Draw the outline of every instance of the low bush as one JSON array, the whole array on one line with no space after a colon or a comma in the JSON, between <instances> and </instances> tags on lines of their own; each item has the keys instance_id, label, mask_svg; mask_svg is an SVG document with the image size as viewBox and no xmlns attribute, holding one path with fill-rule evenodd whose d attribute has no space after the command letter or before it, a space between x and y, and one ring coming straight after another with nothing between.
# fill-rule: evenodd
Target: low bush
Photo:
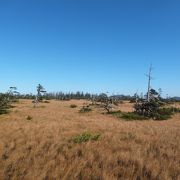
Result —
<instances>
[{"instance_id":1,"label":"low bush","mask_svg":"<svg viewBox=\"0 0 180 180\"><path fill-rule=\"evenodd\" d=\"M100 138L100 134L93 134L88 132L84 132L86 133L83 133L72 138L72 141L75 143L81 143L89 141L96 141Z\"/></svg>"},{"instance_id":2,"label":"low bush","mask_svg":"<svg viewBox=\"0 0 180 180\"><path fill-rule=\"evenodd\" d=\"M8 113L8 110L6 110L10 108L10 103L9 96L6 94L0 94L0 114L4 114Z\"/></svg>"},{"instance_id":3,"label":"low bush","mask_svg":"<svg viewBox=\"0 0 180 180\"><path fill-rule=\"evenodd\" d=\"M122 114L123 113L119 110L117 111L112 111L106 114L110 114L117 117L117 118L121 118Z\"/></svg>"},{"instance_id":4,"label":"low bush","mask_svg":"<svg viewBox=\"0 0 180 180\"><path fill-rule=\"evenodd\" d=\"M138 113L133 112L129 112L125 113L127 112L121 112L120 110L118 111L113 111L107 114L111 114L119 118L121 118L127 120L146 120L147 118L143 116L136 114Z\"/></svg>"},{"instance_id":5,"label":"low bush","mask_svg":"<svg viewBox=\"0 0 180 180\"><path fill-rule=\"evenodd\" d=\"M70 108L76 108L78 106L76 104L72 104L71 103Z\"/></svg>"},{"instance_id":6,"label":"low bush","mask_svg":"<svg viewBox=\"0 0 180 180\"><path fill-rule=\"evenodd\" d=\"M26 119L28 120L32 120L33 118L33 117L28 115Z\"/></svg>"},{"instance_id":7,"label":"low bush","mask_svg":"<svg viewBox=\"0 0 180 180\"><path fill-rule=\"evenodd\" d=\"M126 113L122 113L121 118L125 119L126 120L147 120L148 118L144 116L138 114L134 112L130 112Z\"/></svg>"},{"instance_id":8,"label":"low bush","mask_svg":"<svg viewBox=\"0 0 180 180\"><path fill-rule=\"evenodd\" d=\"M144 117L148 119L159 120L166 120L170 118L171 118L171 116L175 113L179 113L180 111L180 109L173 107L167 108L163 107L166 105L164 103L153 101L149 102L147 102L139 103L134 105L135 110L135 114L139 114L137 115Z\"/></svg>"},{"instance_id":9,"label":"low bush","mask_svg":"<svg viewBox=\"0 0 180 180\"><path fill-rule=\"evenodd\" d=\"M158 112L154 114L154 120L166 120L170 118L171 118L171 116L175 113L180 113L180 109L172 107L168 108L161 108L157 111Z\"/></svg>"}]
</instances>

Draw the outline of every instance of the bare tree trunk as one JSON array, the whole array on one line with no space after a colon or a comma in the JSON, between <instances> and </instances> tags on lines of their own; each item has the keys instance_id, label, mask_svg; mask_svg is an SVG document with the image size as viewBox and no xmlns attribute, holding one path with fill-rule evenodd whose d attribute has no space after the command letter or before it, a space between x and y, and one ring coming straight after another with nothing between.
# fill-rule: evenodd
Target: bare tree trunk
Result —
<instances>
[{"instance_id":1,"label":"bare tree trunk","mask_svg":"<svg viewBox=\"0 0 180 180\"><path fill-rule=\"evenodd\" d=\"M151 83L151 79L152 79L151 75L152 71L152 64L150 65L149 74L147 75L148 77L148 90L147 97L147 101L150 102L150 95Z\"/></svg>"}]
</instances>

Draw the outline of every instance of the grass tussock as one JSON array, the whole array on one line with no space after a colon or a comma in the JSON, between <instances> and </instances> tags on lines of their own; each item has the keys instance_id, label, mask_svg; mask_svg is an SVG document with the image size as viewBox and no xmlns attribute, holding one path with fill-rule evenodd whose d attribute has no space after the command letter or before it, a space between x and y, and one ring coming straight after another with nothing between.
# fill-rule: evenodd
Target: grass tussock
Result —
<instances>
[{"instance_id":1,"label":"grass tussock","mask_svg":"<svg viewBox=\"0 0 180 180\"><path fill-rule=\"evenodd\" d=\"M72 104L71 103L70 108L77 108L77 105L76 104Z\"/></svg>"},{"instance_id":2,"label":"grass tussock","mask_svg":"<svg viewBox=\"0 0 180 180\"><path fill-rule=\"evenodd\" d=\"M89 141L95 141L99 140L99 139L101 135L99 133L97 134L93 134L89 132L84 132L84 133L77 135L76 136L72 138L72 141L75 143L81 143Z\"/></svg>"},{"instance_id":3,"label":"grass tussock","mask_svg":"<svg viewBox=\"0 0 180 180\"><path fill-rule=\"evenodd\" d=\"M33 118L33 117L29 115L25 118L28 120L32 120Z\"/></svg>"}]
</instances>

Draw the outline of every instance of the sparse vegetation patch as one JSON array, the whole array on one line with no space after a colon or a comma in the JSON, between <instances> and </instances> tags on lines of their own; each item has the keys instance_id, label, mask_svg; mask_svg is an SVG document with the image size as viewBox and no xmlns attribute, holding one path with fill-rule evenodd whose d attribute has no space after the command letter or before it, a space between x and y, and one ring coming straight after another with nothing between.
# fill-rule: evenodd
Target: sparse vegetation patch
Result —
<instances>
[{"instance_id":1,"label":"sparse vegetation patch","mask_svg":"<svg viewBox=\"0 0 180 180\"><path fill-rule=\"evenodd\" d=\"M100 134L98 133L99 134L88 133L90 132L87 132L80 134L72 138L72 141L75 143L81 143L89 141L96 141L100 138Z\"/></svg>"},{"instance_id":2,"label":"sparse vegetation patch","mask_svg":"<svg viewBox=\"0 0 180 180\"><path fill-rule=\"evenodd\" d=\"M79 111L80 113L84 113L91 112L93 110L88 106L83 106Z\"/></svg>"},{"instance_id":3,"label":"sparse vegetation patch","mask_svg":"<svg viewBox=\"0 0 180 180\"><path fill-rule=\"evenodd\" d=\"M144 120L148 119L144 116L138 115L137 113L133 112L125 112L117 111L113 111L107 114L111 114L117 117L117 118L121 118L127 120Z\"/></svg>"},{"instance_id":4,"label":"sparse vegetation patch","mask_svg":"<svg viewBox=\"0 0 180 180\"><path fill-rule=\"evenodd\" d=\"M134 112L129 112L127 113L123 113L121 114L121 118L125 119L126 120L147 120L148 118L144 116L138 114Z\"/></svg>"},{"instance_id":5,"label":"sparse vegetation patch","mask_svg":"<svg viewBox=\"0 0 180 180\"><path fill-rule=\"evenodd\" d=\"M127 133L122 135L120 139L123 141L129 140L133 140L136 139L136 135L130 132Z\"/></svg>"}]
</instances>

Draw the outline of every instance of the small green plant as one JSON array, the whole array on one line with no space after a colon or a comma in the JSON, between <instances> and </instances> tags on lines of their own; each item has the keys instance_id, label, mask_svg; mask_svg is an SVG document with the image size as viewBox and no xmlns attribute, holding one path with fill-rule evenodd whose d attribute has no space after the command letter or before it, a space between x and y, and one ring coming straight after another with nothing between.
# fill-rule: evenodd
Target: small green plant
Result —
<instances>
[{"instance_id":1,"label":"small green plant","mask_svg":"<svg viewBox=\"0 0 180 180\"><path fill-rule=\"evenodd\" d=\"M100 134L98 133L99 134L94 134L86 132L84 133L83 133L72 138L72 141L75 143L81 143L89 141L96 141L100 138Z\"/></svg>"},{"instance_id":2,"label":"small green plant","mask_svg":"<svg viewBox=\"0 0 180 180\"><path fill-rule=\"evenodd\" d=\"M130 120L128 121L133 120L144 120L148 119L148 118L142 115L140 115L134 112L130 112L126 113L122 113L121 118L125 119L126 120Z\"/></svg>"},{"instance_id":3,"label":"small green plant","mask_svg":"<svg viewBox=\"0 0 180 180\"><path fill-rule=\"evenodd\" d=\"M115 116L119 116L123 113L119 110L117 111L112 111L107 114L117 115Z\"/></svg>"},{"instance_id":4,"label":"small green plant","mask_svg":"<svg viewBox=\"0 0 180 180\"><path fill-rule=\"evenodd\" d=\"M77 108L77 105L76 104L72 104L71 103L70 108Z\"/></svg>"},{"instance_id":5,"label":"small green plant","mask_svg":"<svg viewBox=\"0 0 180 180\"><path fill-rule=\"evenodd\" d=\"M33 117L28 115L26 119L28 120L32 120L33 118Z\"/></svg>"},{"instance_id":6,"label":"small green plant","mask_svg":"<svg viewBox=\"0 0 180 180\"><path fill-rule=\"evenodd\" d=\"M120 110L118 111L113 111L108 114L113 114L111 115L118 117L116 118L121 118L129 121L132 120L146 120L147 118L143 116L136 114L138 113L133 112L129 112L125 113L127 112L121 112Z\"/></svg>"}]
</instances>

